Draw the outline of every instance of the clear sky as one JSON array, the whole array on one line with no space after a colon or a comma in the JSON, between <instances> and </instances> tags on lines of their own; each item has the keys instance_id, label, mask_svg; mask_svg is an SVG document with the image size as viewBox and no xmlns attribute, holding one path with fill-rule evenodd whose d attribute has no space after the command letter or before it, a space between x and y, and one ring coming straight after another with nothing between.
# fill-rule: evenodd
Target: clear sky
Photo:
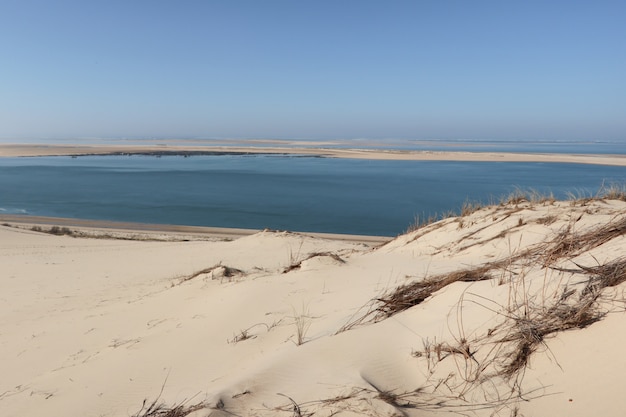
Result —
<instances>
[{"instance_id":1,"label":"clear sky","mask_svg":"<svg viewBox=\"0 0 626 417\"><path fill-rule=\"evenodd\" d=\"M312 139L357 138L554 140L626 140L626 1L513 1L275 0L169 1L145 0L58 1L0 0L0 138L60 138L105 137L303 138Z\"/></svg>"}]
</instances>

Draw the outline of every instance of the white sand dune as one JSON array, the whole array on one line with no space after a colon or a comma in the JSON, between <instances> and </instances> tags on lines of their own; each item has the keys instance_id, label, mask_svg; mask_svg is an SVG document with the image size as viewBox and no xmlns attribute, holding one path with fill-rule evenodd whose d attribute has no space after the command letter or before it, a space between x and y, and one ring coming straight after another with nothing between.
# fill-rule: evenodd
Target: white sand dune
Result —
<instances>
[{"instance_id":1,"label":"white sand dune","mask_svg":"<svg viewBox=\"0 0 626 417\"><path fill-rule=\"evenodd\" d=\"M377 247L286 232L262 232L230 241L145 242L56 236L0 225L0 416L147 416L146 409L153 401L165 407L151 415L165 416L166 408L182 405L176 417L194 409L191 416L371 416L482 415L621 416L626 404L619 379L626 370L622 347L626 338L625 291L626 203L617 199L569 202L512 202L431 224Z\"/></svg>"}]
</instances>

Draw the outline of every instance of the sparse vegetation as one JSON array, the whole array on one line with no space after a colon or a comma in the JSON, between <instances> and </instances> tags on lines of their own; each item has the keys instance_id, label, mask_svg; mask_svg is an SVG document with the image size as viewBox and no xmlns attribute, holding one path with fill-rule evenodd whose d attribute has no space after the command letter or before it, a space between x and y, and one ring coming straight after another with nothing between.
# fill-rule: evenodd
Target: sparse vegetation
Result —
<instances>
[{"instance_id":1,"label":"sparse vegetation","mask_svg":"<svg viewBox=\"0 0 626 417\"><path fill-rule=\"evenodd\" d=\"M53 226L47 229L45 229L40 226L34 225L36 226L32 226L30 230L35 232L44 233L60 236L66 235L67 236L75 236L76 234L75 232L67 227Z\"/></svg>"},{"instance_id":2,"label":"sparse vegetation","mask_svg":"<svg viewBox=\"0 0 626 417\"><path fill-rule=\"evenodd\" d=\"M485 204L484 204L480 202L474 202L467 200L463 203L463 204L461 208L460 215L460 217L463 217L468 216L485 207Z\"/></svg>"},{"instance_id":3,"label":"sparse vegetation","mask_svg":"<svg viewBox=\"0 0 626 417\"><path fill-rule=\"evenodd\" d=\"M582 296L586 296L589 294L596 294L601 293L604 289L616 286L626 281L626 257L621 257L605 264L591 267L582 266L578 264L576 264L580 269L580 271L584 273L589 277L585 287L582 292Z\"/></svg>"},{"instance_id":4,"label":"sparse vegetation","mask_svg":"<svg viewBox=\"0 0 626 417\"><path fill-rule=\"evenodd\" d=\"M282 319L270 324L262 323L258 323L251 326L244 330L240 330L238 334L234 335L232 339L228 340L228 343L235 344L239 342L244 341L250 339L256 338L258 336L256 334L252 333L252 329L259 327L265 327L266 331L268 332L281 323Z\"/></svg>"},{"instance_id":5,"label":"sparse vegetation","mask_svg":"<svg viewBox=\"0 0 626 417\"><path fill-rule=\"evenodd\" d=\"M470 341L459 325L459 335L450 340L424 339L422 349L411 352L413 356L424 363L430 377L428 383L417 390L421 393L386 391L378 398L401 410L405 404L419 404L420 409L430 409L438 398L442 407L446 402L458 411L486 406L492 409L519 415L518 403L546 393L523 391L522 382L534 352L551 353L545 341L557 333L586 328L608 315L607 307L618 302L622 309L626 302L622 294L616 298L606 290L626 282L626 256L592 266L585 266L573 259L626 234L626 217L619 214L606 223L575 231L573 226L581 218L575 218L553 238L511 253L507 258L484 264L475 268L459 270L433 277L422 278L389 290L366 305L339 332L349 330L357 326L381 321L422 303L452 283L497 279L498 285L509 284L509 303L502 305L476 295L470 300L461 299L457 308L461 310L464 303L471 301L494 313L494 325L482 333L474 333ZM544 279L544 287L531 289L525 282L525 275L532 269L544 270L546 275L553 273L569 273L566 281ZM524 198L520 195L515 195L505 203L511 205L540 201L552 204L552 199ZM486 399L485 403L468 405L465 401L470 392L477 392ZM534 222L547 226L559 221L557 215L545 215ZM619 199L623 196L620 190L606 193L608 199ZM559 267L565 262L573 263L575 268ZM520 216L516 227L527 224ZM584 275L587 280L580 281L573 277ZM606 197L593 197L598 202ZM444 370L438 371L445 362Z\"/></svg>"},{"instance_id":6,"label":"sparse vegetation","mask_svg":"<svg viewBox=\"0 0 626 417\"><path fill-rule=\"evenodd\" d=\"M207 275L211 277L211 279L220 279L222 282L225 278L230 282L234 277L239 276L245 274L242 270L235 268L223 265L222 266L221 262L213 266L195 272L187 276L182 277L177 280L177 286L181 284L202 275Z\"/></svg>"},{"instance_id":7,"label":"sparse vegetation","mask_svg":"<svg viewBox=\"0 0 626 417\"><path fill-rule=\"evenodd\" d=\"M604 225L585 231L577 233L573 232L573 227L571 223L546 245L543 249L543 261L544 265L550 265L560 259L567 258L572 258L583 252L599 246L615 238L626 234L626 217L617 219Z\"/></svg>"},{"instance_id":8,"label":"sparse vegetation","mask_svg":"<svg viewBox=\"0 0 626 417\"><path fill-rule=\"evenodd\" d=\"M246 330L242 330L230 340L228 342L233 344L253 338L257 337L256 336L249 333L249 329L244 329Z\"/></svg>"},{"instance_id":9,"label":"sparse vegetation","mask_svg":"<svg viewBox=\"0 0 626 417\"><path fill-rule=\"evenodd\" d=\"M294 314L293 318L296 329L296 338L295 343L298 347L306 342L306 336L311 324L313 317L311 317L309 312L308 305L303 303L300 311L298 313L294 308L293 310Z\"/></svg>"},{"instance_id":10,"label":"sparse vegetation","mask_svg":"<svg viewBox=\"0 0 626 417\"><path fill-rule=\"evenodd\" d=\"M524 190L520 188L516 188L513 192L506 196L503 196L500 200L500 206L517 206L523 203L529 203L530 205L543 204L553 204L557 201L552 193L543 193L535 189Z\"/></svg>"},{"instance_id":11,"label":"sparse vegetation","mask_svg":"<svg viewBox=\"0 0 626 417\"><path fill-rule=\"evenodd\" d=\"M418 230L424 227L434 223L444 218L443 216L432 215L427 217L420 217L419 215L415 215L414 220L409 226L404 233L410 233Z\"/></svg>"},{"instance_id":12,"label":"sparse vegetation","mask_svg":"<svg viewBox=\"0 0 626 417\"><path fill-rule=\"evenodd\" d=\"M509 355L505 357L501 366L502 375L508 378L516 377L528 364L532 353L534 353L539 345L544 343L546 337L555 333L575 329L585 328L601 319L604 315L597 304L597 299L599 292L583 294L573 303L568 301L575 292L565 290L554 304L546 308L537 306L527 301L508 307L505 313L513 323L509 328L508 334L495 342L500 343L513 343L514 347Z\"/></svg>"},{"instance_id":13,"label":"sparse vegetation","mask_svg":"<svg viewBox=\"0 0 626 417\"><path fill-rule=\"evenodd\" d=\"M303 259L299 260L295 260L287 267L283 271L283 273L287 273L296 270L300 269L302 265L302 262L318 257L328 257L336 261L341 264L345 263L345 260L338 255L334 253L330 252L315 252L310 254Z\"/></svg>"},{"instance_id":14,"label":"sparse vegetation","mask_svg":"<svg viewBox=\"0 0 626 417\"><path fill-rule=\"evenodd\" d=\"M557 221L558 217L555 215L548 215L546 216L536 220L537 223L540 224L548 226L552 224Z\"/></svg>"},{"instance_id":15,"label":"sparse vegetation","mask_svg":"<svg viewBox=\"0 0 626 417\"><path fill-rule=\"evenodd\" d=\"M205 404L199 404L188 406L183 404L171 407L164 405L166 404L156 403L156 401L145 407L132 417L183 417L202 409L207 408Z\"/></svg>"},{"instance_id":16,"label":"sparse vegetation","mask_svg":"<svg viewBox=\"0 0 626 417\"><path fill-rule=\"evenodd\" d=\"M160 399L168 379L166 378L162 386L159 394L154 401L148 403L148 399L144 399L140 410L131 416L134 417L184 417L188 415L204 408L208 408L207 404L202 402L192 405L188 405L186 401L173 406L168 406L161 402Z\"/></svg>"},{"instance_id":17,"label":"sparse vegetation","mask_svg":"<svg viewBox=\"0 0 626 417\"><path fill-rule=\"evenodd\" d=\"M626 184L611 183L607 185L603 183L595 195L585 190L578 190L574 192L568 192L567 195L572 205L586 205L592 201L613 200L626 201Z\"/></svg>"},{"instance_id":18,"label":"sparse vegetation","mask_svg":"<svg viewBox=\"0 0 626 417\"><path fill-rule=\"evenodd\" d=\"M40 233L44 233L63 236L64 235L78 238L95 239L137 241L164 241L171 242L194 241L231 241L233 238L223 237L215 237L209 234L205 235L197 234L172 233L168 232L166 233L147 231L142 231L130 232L125 230L80 228L71 229L67 227L34 225L19 222L17 223L4 223L4 226L16 229L27 230Z\"/></svg>"},{"instance_id":19,"label":"sparse vegetation","mask_svg":"<svg viewBox=\"0 0 626 417\"><path fill-rule=\"evenodd\" d=\"M605 187L603 184L599 193L599 198L609 200L613 200L626 201L626 184L612 184Z\"/></svg>"},{"instance_id":20,"label":"sparse vegetation","mask_svg":"<svg viewBox=\"0 0 626 417\"><path fill-rule=\"evenodd\" d=\"M532 210L535 204L553 204L557 201L552 194L543 194L535 190L524 191L518 189L506 197L500 198L500 206L506 209L504 219L517 212L527 208ZM432 216L425 221L420 221L420 218L416 216L415 222L411 224L406 233L421 229L434 223L439 226L441 220L452 217L454 217L459 229L470 226L474 223L465 219L475 212L487 206L476 203L465 203L459 216L452 212L440 217ZM585 191L578 191L578 195L570 192L568 197L572 205L586 205L592 201L598 201L615 200L626 201L626 186L613 185L606 187L603 185L595 196L585 195ZM556 221L556 217L552 215L548 215L543 218L536 220L537 224L549 225ZM518 221L518 227L525 224L524 220L520 218ZM519 205L523 203L528 203L523 208ZM437 229L429 228L429 232ZM493 221L499 220L494 216Z\"/></svg>"},{"instance_id":21,"label":"sparse vegetation","mask_svg":"<svg viewBox=\"0 0 626 417\"><path fill-rule=\"evenodd\" d=\"M348 323L341 328L338 333L349 330L354 327L367 322L378 322L410 308L421 303L438 291L447 286L455 282L473 282L493 279L493 277L489 272L499 264L490 264L476 268L462 270L425 279L408 284L400 286L372 301L366 308L367 312L356 319Z\"/></svg>"},{"instance_id":22,"label":"sparse vegetation","mask_svg":"<svg viewBox=\"0 0 626 417\"><path fill-rule=\"evenodd\" d=\"M71 236L73 235L73 231L66 227L53 226L49 231L49 233L56 235L67 235Z\"/></svg>"},{"instance_id":23,"label":"sparse vegetation","mask_svg":"<svg viewBox=\"0 0 626 417\"><path fill-rule=\"evenodd\" d=\"M493 204L489 204L479 201L474 201L466 200L462 205L460 211L449 211L439 215L422 216L416 215L413 221L406 230L405 233L410 233L447 218L458 217L460 228L464 227L462 219L476 212ZM545 194L533 189L526 191L517 188L515 191L506 196L500 197L500 206L512 206L516 207L522 203L537 204L553 204L557 201L552 193ZM626 195L626 190L623 194Z\"/></svg>"}]
</instances>

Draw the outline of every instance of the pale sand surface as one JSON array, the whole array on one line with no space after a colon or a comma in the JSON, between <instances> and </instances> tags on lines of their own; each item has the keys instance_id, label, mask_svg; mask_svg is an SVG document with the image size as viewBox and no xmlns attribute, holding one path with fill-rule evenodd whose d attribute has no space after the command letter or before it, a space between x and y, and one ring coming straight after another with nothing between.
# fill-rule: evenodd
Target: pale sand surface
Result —
<instances>
[{"instance_id":1,"label":"pale sand surface","mask_svg":"<svg viewBox=\"0 0 626 417\"><path fill-rule=\"evenodd\" d=\"M324 239L297 233L261 231L232 240L136 241L55 236L15 227L0 226L0 410L1 416L136 416L145 399L173 406L202 404L191 416L455 416L462 415L591 416L621 416L626 406L621 380L625 371L626 285L617 278L605 289L597 279L604 264L618 278L626 278L626 202L613 201L523 203L483 208L465 217L446 219L379 245ZM404 285L426 282L433 282L432 293L417 299L408 291L400 304L405 309L387 317L387 295ZM522 350L531 354L518 370L505 374ZM482 273L450 274L484 266Z\"/></svg>"},{"instance_id":2,"label":"pale sand surface","mask_svg":"<svg viewBox=\"0 0 626 417\"><path fill-rule=\"evenodd\" d=\"M381 160L404 160L461 161L539 162L552 162L593 164L626 166L626 155L591 155L569 154L483 152L421 151L370 149L348 149L324 148L322 143L318 143L319 147L309 147L298 146L296 141L292 147L259 147L251 146L255 142L250 142L244 146L195 146L191 144L181 146L168 143L159 146L151 145L55 145L33 144L0 144L0 157L36 156L73 155L101 155L121 153L130 154L153 153L179 153L190 152L246 154L274 154L307 155L324 157Z\"/></svg>"}]
</instances>

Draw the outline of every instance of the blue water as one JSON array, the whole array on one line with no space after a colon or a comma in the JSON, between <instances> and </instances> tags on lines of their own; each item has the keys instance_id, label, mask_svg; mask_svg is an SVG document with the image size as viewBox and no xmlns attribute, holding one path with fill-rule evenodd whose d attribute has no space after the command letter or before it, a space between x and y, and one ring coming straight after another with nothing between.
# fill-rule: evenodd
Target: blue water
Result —
<instances>
[{"instance_id":1,"label":"blue water","mask_svg":"<svg viewBox=\"0 0 626 417\"><path fill-rule=\"evenodd\" d=\"M268 228L286 230L395 236L405 230L418 214L421 218L459 209L466 200L489 202L520 189L531 189L561 197L569 193L592 195L604 183L626 183L626 167L546 163L404 161L376 161L287 156L197 156L186 158L175 156L93 156L77 157L0 158L0 213L20 213L36 215L154 223L246 228Z\"/></svg>"}]
</instances>

